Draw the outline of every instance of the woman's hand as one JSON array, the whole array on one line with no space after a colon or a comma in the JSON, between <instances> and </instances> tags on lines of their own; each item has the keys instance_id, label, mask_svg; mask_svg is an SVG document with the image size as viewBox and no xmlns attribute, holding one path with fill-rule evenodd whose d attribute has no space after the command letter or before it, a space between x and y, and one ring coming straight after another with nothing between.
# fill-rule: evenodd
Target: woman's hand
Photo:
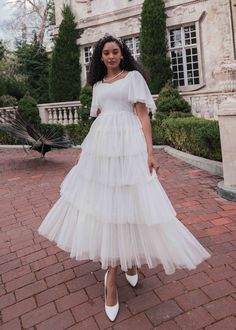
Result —
<instances>
[{"instance_id":1,"label":"woman's hand","mask_svg":"<svg viewBox=\"0 0 236 330\"><path fill-rule=\"evenodd\" d=\"M148 163L150 174L152 174L152 172L153 168L156 172L158 175L158 171L160 167L157 162L156 159L155 159L153 154L148 154Z\"/></svg>"}]
</instances>

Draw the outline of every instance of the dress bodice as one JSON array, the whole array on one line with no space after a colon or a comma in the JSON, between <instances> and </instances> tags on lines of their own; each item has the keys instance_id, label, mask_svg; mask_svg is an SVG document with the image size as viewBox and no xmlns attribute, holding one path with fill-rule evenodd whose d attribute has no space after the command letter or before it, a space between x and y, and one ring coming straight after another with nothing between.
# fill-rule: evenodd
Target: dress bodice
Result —
<instances>
[{"instance_id":1,"label":"dress bodice","mask_svg":"<svg viewBox=\"0 0 236 330\"><path fill-rule=\"evenodd\" d=\"M118 112L119 111L125 111L130 113L134 113L134 103L139 102L145 103L148 111L154 112L156 111L156 107L146 82L143 77L138 71L134 70L135 71L129 71L125 77L121 79L117 80L112 83L105 83L101 81L97 82L93 87L93 95L90 116L96 117L97 109L101 109L101 114Z\"/></svg>"},{"instance_id":2,"label":"dress bodice","mask_svg":"<svg viewBox=\"0 0 236 330\"><path fill-rule=\"evenodd\" d=\"M110 112L124 111L133 112L133 105L132 103L128 101L128 96L129 78L130 72L128 72L126 76L124 78L117 80L112 83L105 83L101 81L98 83L97 90L98 94L97 98L98 104L102 114Z\"/></svg>"}]
</instances>

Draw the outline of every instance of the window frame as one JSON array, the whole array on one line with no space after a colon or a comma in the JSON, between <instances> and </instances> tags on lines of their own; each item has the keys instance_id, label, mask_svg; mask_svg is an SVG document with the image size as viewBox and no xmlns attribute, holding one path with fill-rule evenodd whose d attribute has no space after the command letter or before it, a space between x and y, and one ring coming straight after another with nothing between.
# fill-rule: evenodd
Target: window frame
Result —
<instances>
[{"instance_id":1,"label":"window frame","mask_svg":"<svg viewBox=\"0 0 236 330\"><path fill-rule=\"evenodd\" d=\"M87 74L90 62L90 60L91 56L88 56L88 61L86 61L85 50L87 48L93 49L94 47L94 45L92 44L85 44L87 45L83 45L83 49L82 51L83 55L83 59L84 77L86 82L87 80ZM89 52L88 53L89 55Z\"/></svg>"},{"instance_id":2,"label":"window frame","mask_svg":"<svg viewBox=\"0 0 236 330\"><path fill-rule=\"evenodd\" d=\"M132 39L133 49L133 54L131 51L131 53L134 58L134 59L138 61L138 60L140 56L140 40L139 35L132 35L128 36L122 37L122 41L125 42L127 40ZM137 52L137 42L135 42L135 39L138 39L139 47L139 52Z\"/></svg>"},{"instance_id":3,"label":"window frame","mask_svg":"<svg viewBox=\"0 0 236 330\"><path fill-rule=\"evenodd\" d=\"M205 85L204 80L203 72L202 55L201 47L200 30L200 26L199 21L193 21L191 22L187 22L187 23L170 26L168 26L168 54L170 59L171 65L171 69L172 67L172 59L171 52L174 50L179 50L183 51L183 55L184 77L185 85L183 86L178 85L178 89L181 91L192 91L197 90L201 88ZM199 79L199 83L190 85L186 84L188 80L187 73L186 49L191 49L193 48L197 48L198 62ZM190 27L191 25L195 25L196 39L196 44L190 45L189 46L185 44L184 28L186 27ZM179 47L171 47L170 32L177 29L181 29L181 35L182 45Z\"/></svg>"}]
</instances>

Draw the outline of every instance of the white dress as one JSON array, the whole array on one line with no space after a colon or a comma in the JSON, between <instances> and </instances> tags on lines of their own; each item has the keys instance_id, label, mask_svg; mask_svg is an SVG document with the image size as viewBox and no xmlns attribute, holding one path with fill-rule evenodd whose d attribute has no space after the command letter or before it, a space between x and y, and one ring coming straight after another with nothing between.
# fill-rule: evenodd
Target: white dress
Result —
<instances>
[{"instance_id":1,"label":"white dress","mask_svg":"<svg viewBox=\"0 0 236 330\"><path fill-rule=\"evenodd\" d=\"M162 187L154 170L150 174L147 161L147 146L141 123L134 109L134 103L138 101L145 103L147 108L154 113L156 108L146 82L138 71L130 71L123 79L117 80L110 84L99 82L94 85L91 111L90 115L96 117L97 108L101 109L101 114L96 118L91 127L81 146L82 150L78 164L74 166L65 178L61 186L61 196L51 209L39 228L39 233L50 240L55 241L60 248L68 252L78 260L85 259L100 261L103 270L110 266L121 265L121 269L125 271L135 265L139 267L143 264L147 264L151 269L161 263L166 273L171 274L178 268L184 268L193 269L210 255L183 224L176 217L176 212Z\"/></svg>"}]
</instances>

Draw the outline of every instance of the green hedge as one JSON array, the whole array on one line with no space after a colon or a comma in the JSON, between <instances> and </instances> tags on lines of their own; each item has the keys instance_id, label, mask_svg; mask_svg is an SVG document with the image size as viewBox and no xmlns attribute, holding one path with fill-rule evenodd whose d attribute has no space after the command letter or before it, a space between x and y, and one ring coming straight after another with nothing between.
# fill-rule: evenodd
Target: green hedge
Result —
<instances>
[{"instance_id":1,"label":"green hedge","mask_svg":"<svg viewBox=\"0 0 236 330\"><path fill-rule=\"evenodd\" d=\"M64 130L64 126L59 124L40 124L39 129L43 135L48 137L49 139L52 138L60 138L65 134Z\"/></svg>"},{"instance_id":2,"label":"green hedge","mask_svg":"<svg viewBox=\"0 0 236 330\"><path fill-rule=\"evenodd\" d=\"M167 118L161 121L160 125L157 128L161 137L162 141L161 142L169 145L177 149L202 157L214 160L222 161L220 138L219 125L217 121L212 121L204 119L200 119L195 117L190 117L188 118Z\"/></svg>"},{"instance_id":3,"label":"green hedge","mask_svg":"<svg viewBox=\"0 0 236 330\"><path fill-rule=\"evenodd\" d=\"M182 117L181 113L175 114L173 113L169 116L157 113L155 117L155 120L151 121L152 126L153 144L157 145L166 144L183 151L206 158L220 161L222 160L221 151L219 126L217 121L212 121L189 116ZM93 120L87 120L74 124L65 126L59 125L49 125L41 124L40 126L44 133L48 134L48 130L53 131L54 136L61 137L64 133L69 137L74 145L80 145L88 133ZM0 130L0 144L16 144L15 139L11 137L5 132Z\"/></svg>"},{"instance_id":4,"label":"green hedge","mask_svg":"<svg viewBox=\"0 0 236 330\"><path fill-rule=\"evenodd\" d=\"M164 120L168 118L177 118L192 117L192 114L190 113L186 113L178 111L172 112L168 114L167 113L163 113L158 111L155 115L155 119L151 121L152 126L153 144L156 145L162 145L167 143L165 133L162 128L161 130L161 125L163 121Z\"/></svg>"},{"instance_id":5,"label":"green hedge","mask_svg":"<svg viewBox=\"0 0 236 330\"><path fill-rule=\"evenodd\" d=\"M39 129L43 135L47 136L48 139L53 138L62 137L65 133L64 134L64 129L62 125L50 124L40 124L40 126L36 128ZM24 143L24 140L23 142L19 139L14 138L14 136L10 133L9 133L4 129L0 129L0 145L12 145Z\"/></svg>"},{"instance_id":6,"label":"green hedge","mask_svg":"<svg viewBox=\"0 0 236 330\"><path fill-rule=\"evenodd\" d=\"M91 120L85 120L87 121L82 121L77 124L73 124L65 126L65 128L64 128L66 133L69 137L74 145L80 145L88 133L91 125L93 121Z\"/></svg>"},{"instance_id":7,"label":"green hedge","mask_svg":"<svg viewBox=\"0 0 236 330\"><path fill-rule=\"evenodd\" d=\"M18 143L17 139L14 138L8 133L4 130L2 129L0 129L0 145L14 145L18 144Z\"/></svg>"}]
</instances>

